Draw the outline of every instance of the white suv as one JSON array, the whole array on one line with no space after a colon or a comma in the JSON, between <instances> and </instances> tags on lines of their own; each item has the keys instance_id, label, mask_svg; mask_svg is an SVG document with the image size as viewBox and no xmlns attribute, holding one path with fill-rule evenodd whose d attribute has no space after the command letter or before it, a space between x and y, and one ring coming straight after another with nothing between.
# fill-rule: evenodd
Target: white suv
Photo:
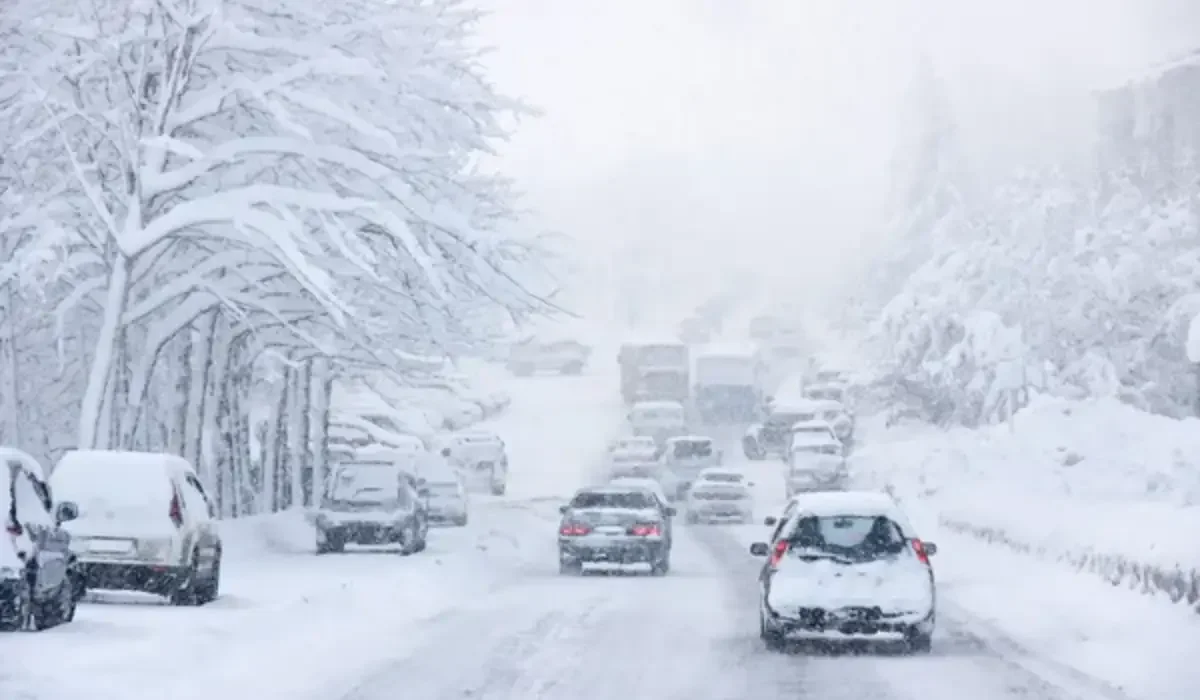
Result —
<instances>
[{"instance_id":1,"label":"white suv","mask_svg":"<svg viewBox=\"0 0 1200 700\"><path fill-rule=\"evenodd\" d=\"M55 497L78 504L78 517L64 526L71 534L71 548L80 563L87 589L132 590L167 596L175 605L199 605L217 599L219 592L222 546L215 522L216 513L191 465L181 457L167 454L95 450L75 450L63 455L51 475L50 485Z\"/></svg>"},{"instance_id":2,"label":"white suv","mask_svg":"<svg viewBox=\"0 0 1200 700\"><path fill-rule=\"evenodd\" d=\"M773 543L757 542L751 546L751 554L769 558L760 575L760 635L769 648L780 649L789 638L825 641L903 641L911 652L928 652L931 648L936 609L936 584L929 557L936 553L936 546L918 538L897 504L887 494L871 492L824 492L795 497L789 505L790 514L780 523Z\"/></svg>"}]
</instances>

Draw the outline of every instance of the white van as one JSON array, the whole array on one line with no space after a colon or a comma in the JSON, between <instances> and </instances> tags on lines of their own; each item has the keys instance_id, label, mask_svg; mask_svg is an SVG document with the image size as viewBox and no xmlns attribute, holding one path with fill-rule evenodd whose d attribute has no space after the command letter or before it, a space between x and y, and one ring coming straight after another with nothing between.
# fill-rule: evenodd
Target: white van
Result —
<instances>
[{"instance_id":1,"label":"white van","mask_svg":"<svg viewBox=\"0 0 1200 700\"><path fill-rule=\"evenodd\" d=\"M57 498L77 504L79 517L64 525L72 535L71 546L79 562L87 589L130 590L167 596L176 605L204 604L217 598L220 589L221 541L215 523L216 513L191 465L180 457L167 454L77 449L63 456L51 474L50 485Z\"/></svg>"}]
</instances>

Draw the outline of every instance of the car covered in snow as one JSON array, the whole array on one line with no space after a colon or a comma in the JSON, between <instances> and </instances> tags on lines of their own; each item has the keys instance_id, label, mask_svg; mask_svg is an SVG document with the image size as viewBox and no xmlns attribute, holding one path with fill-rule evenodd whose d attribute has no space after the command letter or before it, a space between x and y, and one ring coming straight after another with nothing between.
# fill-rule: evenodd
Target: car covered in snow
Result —
<instances>
[{"instance_id":1,"label":"car covered in snow","mask_svg":"<svg viewBox=\"0 0 1200 700\"><path fill-rule=\"evenodd\" d=\"M773 542L756 542L749 548L753 555L768 558L759 576L760 592L759 619L761 638L769 649L781 649L789 639L835 642L903 642L911 652L930 652L936 617L936 584L930 558L937 550L936 546L919 538L897 504L887 494L872 492L842 492L804 495L793 500Z\"/></svg>"},{"instance_id":2,"label":"car covered in snow","mask_svg":"<svg viewBox=\"0 0 1200 700\"><path fill-rule=\"evenodd\" d=\"M497 435L489 431L473 430L442 434L435 442L435 446L439 453L459 471L468 489L472 491L487 491L494 495L502 495L506 492L508 472L508 458L504 441Z\"/></svg>"},{"instance_id":3,"label":"car covered in snow","mask_svg":"<svg viewBox=\"0 0 1200 700\"><path fill-rule=\"evenodd\" d=\"M705 469L722 464L723 455L711 437L698 435L682 435L669 438L665 443L662 458L662 473L660 477L668 493L674 494L676 498L683 498L692 484Z\"/></svg>"},{"instance_id":4,"label":"car covered in snow","mask_svg":"<svg viewBox=\"0 0 1200 700\"><path fill-rule=\"evenodd\" d=\"M429 522L439 524L450 524L456 526L464 526L468 523L469 513L469 498L467 490L460 476L450 471L425 478L425 487L428 492L428 504Z\"/></svg>"},{"instance_id":5,"label":"car covered in snow","mask_svg":"<svg viewBox=\"0 0 1200 700\"><path fill-rule=\"evenodd\" d=\"M829 432L797 432L793 434L787 461L787 470L785 478L786 493L790 497L798 492L837 490L843 488L848 478L848 470L844 447L838 439Z\"/></svg>"},{"instance_id":6,"label":"car covered in snow","mask_svg":"<svg viewBox=\"0 0 1200 700\"><path fill-rule=\"evenodd\" d=\"M682 403L675 401L640 401L633 404L628 413L627 418L629 428L634 436L653 438L659 446L663 445L668 438L686 434L687 430L687 422L686 411Z\"/></svg>"},{"instance_id":7,"label":"car covered in snow","mask_svg":"<svg viewBox=\"0 0 1200 700\"><path fill-rule=\"evenodd\" d=\"M792 429L795 424L812 416L812 404L809 400L799 399L790 401L780 400L771 401L767 409L767 416L762 422L751 425L746 431L742 439L743 452L748 459L755 460L765 459L769 456L786 457L791 439Z\"/></svg>"},{"instance_id":8,"label":"car covered in snow","mask_svg":"<svg viewBox=\"0 0 1200 700\"><path fill-rule=\"evenodd\" d=\"M609 486L581 489L560 509L562 516L558 531L558 542L560 573L569 574L580 573L586 564L632 565L647 564L654 575L664 575L669 571L672 542L669 518L675 515L674 507L663 507L656 495L641 487Z\"/></svg>"},{"instance_id":9,"label":"car covered in snow","mask_svg":"<svg viewBox=\"0 0 1200 700\"><path fill-rule=\"evenodd\" d=\"M411 554L426 548L429 525L427 498L416 478L399 464L389 460L356 460L334 464L315 516L317 554L342 552L347 544L366 545L399 545L402 554Z\"/></svg>"},{"instance_id":10,"label":"car covered in snow","mask_svg":"<svg viewBox=\"0 0 1200 700\"><path fill-rule=\"evenodd\" d=\"M63 455L52 472L48 483L54 496L77 504L77 517L64 525L71 535L71 548L79 563L87 589L139 591L165 596L175 605L200 605L218 598L221 574L222 542L217 525L215 509L190 462L171 454L97 450L73 450Z\"/></svg>"},{"instance_id":11,"label":"car covered in snow","mask_svg":"<svg viewBox=\"0 0 1200 700\"><path fill-rule=\"evenodd\" d=\"M0 631L15 631L28 627L40 630L73 621L78 601L83 595L82 575L76 557L70 550L71 536L62 526L79 515L77 505L66 501L54 502L40 463L30 455L12 448L0 447L0 515L4 521L4 532L0 536Z\"/></svg>"},{"instance_id":12,"label":"car covered in snow","mask_svg":"<svg viewBox=\"0 0 1200 700\"><path fill-rule=\"evenodd\" d=\"M575 340L567 339L544 342L532 338L511 346L507 364L509 371L518 376L528 376L542 372L550 372L569 375L580 375L587 364L591 354L591 348Z\"/></svg>"},{"instance_id":13,"label":"car covered in snow","mask_svg":"<svg viewBox=\"0 0 1200 700\"><path fill-rule=\"evenodd\" d=\"M753 482L748 480L747 476L743 473L737 470L719 467L705 468L697 475L696 480L697 484L705 482L709 482L721 484L743 484L747 486L754 486Z\"/></svg>"},{"instance_id":14,"label":"car covered in snow","mask_svg":"<svg viewBox=\"0 0 1200 700\"><path fill-rule=\"evenodd\" d=\"M610 443L608 450L608 457L611 462L639 462L656 461L661 453L661 447L652 436L629 436L619 438Z\"/></svg>"},{"instance_id":15,"label":"car covered in snow","mask_svg":"<svg viewBox=\"0 0 1200 700\"><path fill-rule=\"evenodd\" d=\"M808 393L808 397L802 400L790 402L791 406L799 411L795 416L797 424L803 423L824 422L832 429L835 436L844 443L848 443L854 438L855 420L853 413L838 399L826 398L817 398Z\"/></svg>"},{"instance_id":16,"label":"car covered in snow","mask_svg":"<svg viewBox=\"0 0 1200 700\"><path fill-rule=\"evenodd\" d=\"M686 502L687 512L686 519L689 524L706 523L749 523L753 521L754 509L752 493L746 481L726 482L710 480L701 480L695 482L687 493Z\"/></svg>"}]
</instances>

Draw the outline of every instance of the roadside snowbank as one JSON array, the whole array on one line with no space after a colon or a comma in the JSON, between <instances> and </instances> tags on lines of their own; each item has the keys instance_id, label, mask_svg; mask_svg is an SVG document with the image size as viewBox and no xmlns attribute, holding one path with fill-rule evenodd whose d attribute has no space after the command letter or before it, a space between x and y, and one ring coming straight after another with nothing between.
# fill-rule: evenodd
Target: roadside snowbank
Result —
<instances>
[{"instance_id":1,"label":"roadside snowbank","mask_svg":"<svg viewBox=\"0 0 1200 700\"><path fill-rule=\"evenodd\" d=\"M1200 419L1176 420L1147 414L1113 400L1071 401L1041 398L1017 415L1013 424L971 431L903 428L872 430L866 445L853 458L853 470L865 484L892 487L900 498L914 499L935 513L942 527L1023 553L1064 563L1102 576L1112 583L1194 605L1200 601L1200 557L1195 546L1195 533L1200 531Z\"/></svg>"}]
</instances>

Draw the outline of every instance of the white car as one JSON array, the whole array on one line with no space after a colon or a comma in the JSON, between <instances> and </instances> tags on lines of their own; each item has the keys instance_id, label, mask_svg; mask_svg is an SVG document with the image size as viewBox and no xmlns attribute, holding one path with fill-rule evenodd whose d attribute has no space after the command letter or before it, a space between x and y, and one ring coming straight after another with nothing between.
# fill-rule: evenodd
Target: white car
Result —
<instances>
[{"instance_id":1,"label":"white car","mask_svg":"<svg viewBox=\"0 0 1200 700\"><path fill-rule=\"evenodd\" d=\"M629 427L634 436L653 438L657 444L661 444L671 437L685 434L687 429L686 411L679 401L640 401L633 404L627 416Z\"/></svg>"},{"instance_id":2,"label":"white car","mask_svg":"<svg viewBox=\"0 0 1200 700\"><path fill-rule=\"evenodd\" d=\"M839 440L831 435L818 432L809 433L799 432L793 434L787 461L786 490L788 498L800 492L841 490L849 476L844 447Z\"/></svg>"},{"instance_id":3,"label":"white car","mask_svg":"<svg viewBox=\"0 0 1200 700\"><path fill-rule=\"evenodd\" d=\"M457 526L465 526L468 522L469 500L466 488L461 479L456 474L445 474L426 478L425 483L428 493L428 501L429 519L431 523L447 523Z\"/></svg>"},{"instance_id":4,"label":"white car","mask_svg":"<svg viewBox=\"0 0 1200 700\"><path fill-rule=\"evenodd\" d=\"M691 524L720 522L749 523L753 521L754 514L753 497L748 485L744 482L696 481L687 494L687 522Z\"/></svg>"},{"instance_id":5,"label":"white car","mask_svg":"<svg viewBox=\"0 0 1200 700\"><path fill-rule=\"evenodd\" d=\"M343 552L347 544L366 545L400 544L400 553L407 555L426 549L429 521L424 485L402 464L387 459L371 460L355 459L334 464L315 516L316 534L316 551L318 555Z\"/></svg>"},{"instance_id":6,"label":"white car","mask_svg":"<svg viewBox=\"0 0 1200 700\"><path fill-rule=\"evenodd\" d=\"M216 513L193 467L181 457L165 454L94 450L75 450L64 454L50 475L49 483L55 498L77 504L79 517L64 525L72 536L71 547L81 567L86 589L134 590L166 596L176 605L204 604L218 598L223 547L215 519Z\"/></svg>"},{"instance_id":7,"label":"white car","mask_svg":"<svg viewBox=\"0 0 1200 700\"><path fill-rule=\"evenodd\" d=\"M721 464L723 457L722 453L716 446L712 438L706 436L690 435L671 437L666 441L662 459L662 477L668 492L675 493L677 498L682 498L703 470Z\"/></svg>"},{"instance_id":8,"label":"white car","mask_svg":"<svg viewBox=\"0 0 1200 700\"><path fill-rule=\"evenodd\" d=\"M581 374L589 359L592 350L587 346L574 340L566 340L551 342L542 342L531 340L512 346L507 363L509 370L516 376L529 376L539 372L555 372L560 374L573 375Z\"/></svg>"},{"instance_id":9,"label":"white car","mask_svg":"<svg viewBox=\"0 0 1200 700\"><path fill-rule=\"evenodd\" d=\"M769 649L779 649L790 639L829 641L903 642L912 652L927 652L931 650L936 614L936 581L929 558L937 552L935 544L920 539L896 502L883 492L840 492L803 495L792 500L772 542L756 542L750 547L751 554L768 558L760 574L760 636Z\"/></svg>"},{"instance_id":10,"label":"white car","mask_svg":"<svg viewBox=\"0 0 1200 700\"><path fill-rule=\"evenodd\" d=\"M484 490L496 495L504 495L507 487L508 463L505 444L499 436L487 431L475 430L445 434L436 441L439 453L458 469L469 490L475 491Z\"/></svg>"},{"instance_id":11,"label":"white car","mask_svg":"<svg viewBox=\"0 0 1200 700\"><path fill-rule=\"evenodd\" d=\"M620 460L625 461L635 460L640 461L653 461L658 459L660 448L652 436L631 436L619 438L609 444L609 457L614 461Z\"/></svg>"},{"instance_id":12,"label":"white car","mask_svg":"<svg viewBox=\"0 0 1200 700\"><path fill-rule=\"evenodd\" d=\"M754 483L748 480L744 473L730 469L717 467L704 469L698 474L695 486L705 482L711 482L721 484L739 484L752 487Z\"/></svg>"}]
</instances>

